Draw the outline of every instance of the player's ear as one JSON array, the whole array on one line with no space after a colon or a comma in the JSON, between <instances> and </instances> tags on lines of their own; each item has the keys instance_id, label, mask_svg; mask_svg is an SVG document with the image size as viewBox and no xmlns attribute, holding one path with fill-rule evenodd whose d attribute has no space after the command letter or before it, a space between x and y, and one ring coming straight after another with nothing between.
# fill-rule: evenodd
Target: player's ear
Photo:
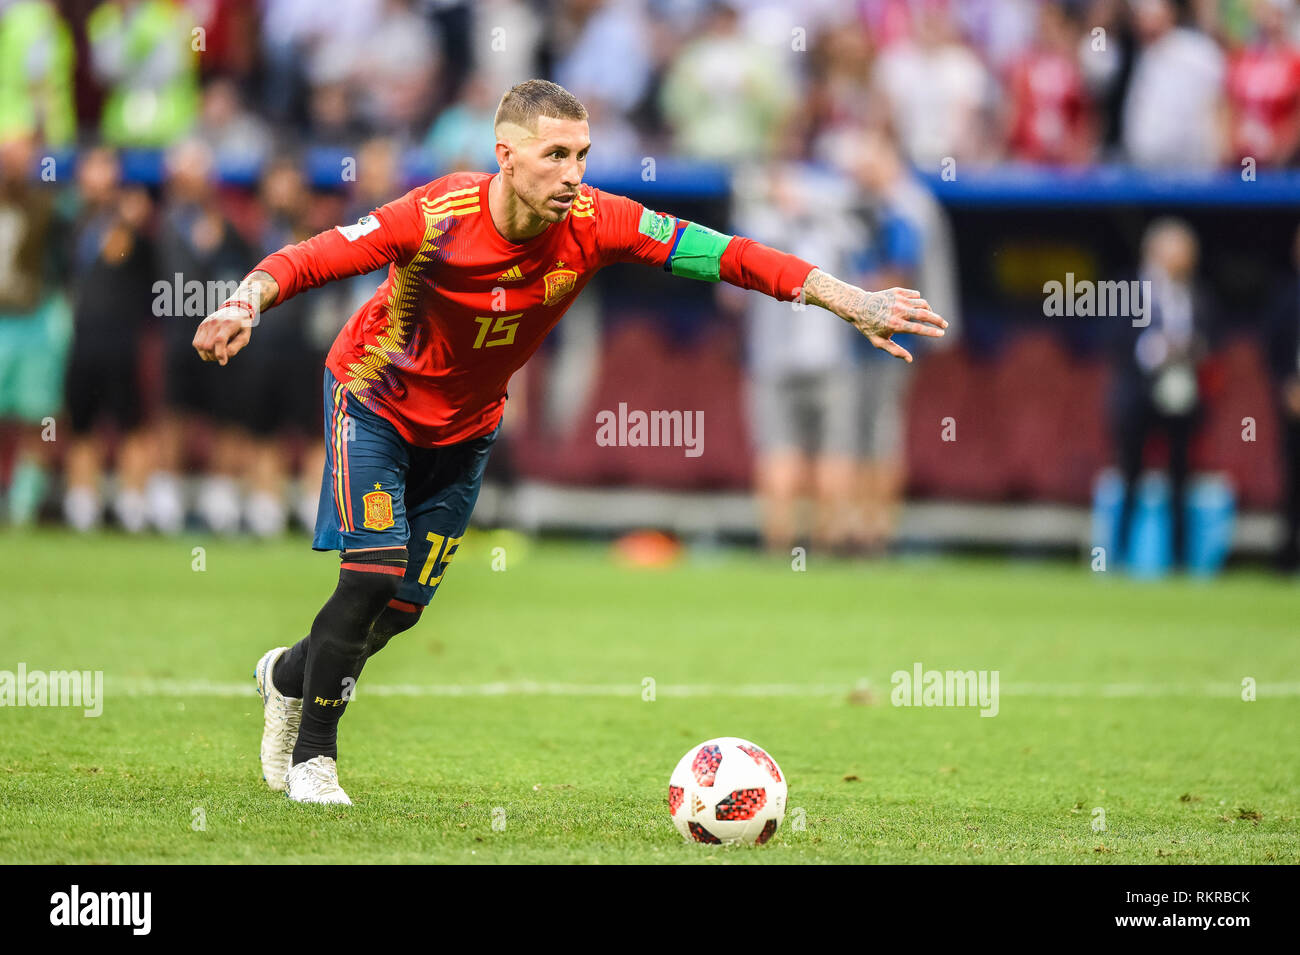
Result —
<instances>
[{"instance_id":1,"label":"player's ear","mask_svg":"<svg viewBox=\"0 0 1300 955\"><path fill-rule=\"evenodd\" d=\"M495 146L496 158L501 171L507 173L512 173L513 169L513 153L510 145L502 141L498 141Z\"/></svg>"}]
</instances>

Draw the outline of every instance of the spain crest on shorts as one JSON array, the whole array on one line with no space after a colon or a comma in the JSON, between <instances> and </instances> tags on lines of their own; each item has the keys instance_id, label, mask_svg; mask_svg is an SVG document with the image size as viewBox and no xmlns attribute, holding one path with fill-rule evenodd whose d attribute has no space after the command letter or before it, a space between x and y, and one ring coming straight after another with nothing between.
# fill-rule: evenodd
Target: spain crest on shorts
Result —
<instances>
[{"instance_id":1,"label":"spain crest on shorts","mask_svg":"<svg viewBox=\"0 0 1300 955\"><path fill-rule=\"evenodd\" d=\"M364 511L364 517L363 526L368 529L378 531L386 530L394 525L394 521L391 496L389 492L377 490L363 495Z\"/></svg>"},{"instance_id":2,"label":"spain crest on shorts","mask_svg":"<svg viewBox=\"0 0 1300 955\"><path fill-rule=\"evenodd\" d=\"M545 274L543 278L545 285L543 305L548 306L555 303L565 296L572 292L576 284L577 272L569 269L557 269Z\"/></svg>"}]
</instances>

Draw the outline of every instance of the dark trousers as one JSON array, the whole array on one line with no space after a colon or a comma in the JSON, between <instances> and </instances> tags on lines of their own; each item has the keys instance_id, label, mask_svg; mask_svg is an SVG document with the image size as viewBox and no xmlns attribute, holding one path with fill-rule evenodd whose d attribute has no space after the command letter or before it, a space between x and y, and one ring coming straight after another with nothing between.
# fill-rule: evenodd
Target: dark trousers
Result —
<instances>
[{"instance_id":1,"label":"dark trousers","mask_svg":"<svg viewBox=\"0 0 1300 955\"><path fill-rule=\"evenodd\" d=\"M1173 563L1182 567L1187 559L1185 504L1191 442L1198 419L1196 411L1183 415L1173 416L1161 413L1151 401L1149 389L1136 382L1129 382L1119 388L1113 404L1113 427L1118 450L1119 466L1124 483L1124 491L1116 543L1118 557L1121 561L1128 552L1138 479L1141 471L1144 446L1148 437L1154 432L1164 433L1168 444L1173 538Z\"/></svg>"},{"instance_id":2,"label":"dark trousers","mask_svg":"<svg viewBox=\"0 0 1300 955\"><path fill-rule=\"evenodd\" d=\"M1282 443L1284 485L1283 490L1284 532L1278 554L1279 565L1291 570L1300 565L1300 419L1281 414L1280 419Z\"/></svg>"}]
</instances>

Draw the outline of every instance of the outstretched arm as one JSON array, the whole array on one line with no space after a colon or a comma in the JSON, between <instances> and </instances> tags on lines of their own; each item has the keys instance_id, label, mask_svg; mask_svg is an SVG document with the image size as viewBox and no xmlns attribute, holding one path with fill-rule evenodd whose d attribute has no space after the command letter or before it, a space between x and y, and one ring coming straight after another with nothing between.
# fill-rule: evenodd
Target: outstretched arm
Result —
<instances>
[{"instance_id":1,"label":"outstretched arm","mask_svg":"<svg viewBox=\"0 0 1300 955\"><path fill-rule=\"evenodd\" d=\"M896 287L873 293L841 280L797 257L741 236L726 237L692 223L686 226L687 235L693 230L716 237L712 241L720 248L718 276L724 281L743 288L759 290L779 300L792 300L821 306L853 325L876 347L907 362L913 361L910 353L891 339L895 333L908 333L940 338L949 323L933 312L918 291Z\"/></svg>"},{"instance_id":2,"label":"outstretched arm","mask_svg":"<svg viewBox=\"0 0 1300 955\"><path fill-rule=\"evenodd\" d=\"M404 263L417 252L429 226L414 190L349 226L337 227L267 256L242 281L233 295L199 325L192 344L202 359L224 365L247 344L263 310L280 303L301 292L333 281L367 273L390 263Z\"/></svg>"},{"instance_id":3,"label":"outstretched arm","mask_svg":"<svg viewBox=\"0 0 1300 955\"><path fill-rule=\"evenodd\" d=\"M827 309L855 326L875 347L908 362L912 361L911 354L891 339L893 335L899 333L915 334L927 337L941 337L949 323L930 309L929 305L916 290L897 288L870 292L841 280L815 267L803 282L802 295L804 301Z\"/></svg>"},{"instance_id":4,"label":"outstretched arm","mask_svg":"<svg viewBox=\"0 0 1300 955\"><path fill-rule=\"evenodd\" d=\"M874 293L842 281L794 255L782 252L743 236L729 236L667 214L656 213L631 200L594 190L600 203L597 221L611 261L636 261L659 266L676 275L708 281L723 281L744 289L757 290L779 300L805 302L825 308L856 327L876 347L910 363L912 356L891 338L899 332L940 338L949 323L932 311L917 291L897 287Z\"/></svg>"}]
</instances>

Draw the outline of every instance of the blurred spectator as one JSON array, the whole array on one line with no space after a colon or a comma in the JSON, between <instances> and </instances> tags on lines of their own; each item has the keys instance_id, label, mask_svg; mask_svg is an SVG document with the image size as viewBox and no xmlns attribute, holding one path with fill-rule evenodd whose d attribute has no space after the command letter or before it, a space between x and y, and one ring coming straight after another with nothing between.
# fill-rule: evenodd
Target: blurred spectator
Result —
<instances>
[{"instance_id":1,"label":"blurred spectator","mask_svg":"<svg viewBox=\"0 0 1300 955\"><path fill-rule=\"evenodd\" d=\"M503 91L489 89L484 75L475 73L465 82L461 99L441 112L425 139L424 149L433 158L436 176L462 170L477 170L492 171L496 170L494 116Z\"/></svg>"},{"instance_id":2,"label":"blurred spectator","mask_svg":"<svg viewBox=\"0 0 1300 955\"><path fill-rule=\"evenodd\" d=\"M249 349L227 368L221 403L232 408L231 422L239 429L238 441L245 458L240 464L247 492L243 497L244 525L259 538L282 534L288 521L285 500L288 489L288 449L284 439L290 432L316 437L314 408L319 405L320 371L306 342L306 318L312 295L298 296L271 311L253 331L258 347ZM262 174L260 198L267 217L260 237L260 254L268 254L311 237L304 218L308 199L305 182L296 159L284 155L269 163ZM310 486L313 493L318 495L320 474L317 469Z\"/></svg>"},{"instance_id":3,"label":"blurred spectator","mask_svg":"<svg viewBox=\"0 0 1300 955\"><path fill-rule=\"evenodd\" d=\"M407 189L402 167L402 156L397 143L392 138L376 137L365 142L357 153L357 177L354 190L348 201L343 218L345 223L355 222L402 195ZM349 314L366 303L386 277L389 270L385 267L346 281ZM489 139L495 144L495 134L490 134Z\"/></svg>"},{"instance_id":4,"label":"blurred spectator","mask_svg":"<svg viewBox=\"0 0 1300 955\"><path fill-rule=\"evenodd\" d=\"M793 107L792 78L776 67L767 47L750 39L740 31L738 14L731 1L716 0L711 6L695 39L686 45L670 67L662 88L662 107L680 152L691 158L731 162L754 160L770 155L776 146L775 134L787 111Z\"/></svg>"},{"instance_id":5,"label":"blurred spectator","mask_svg":"<svg viewBox=\"0 0 1300 955\"><path fill-rule=\"evenodd\" d=\"M862 270L872 279L871 289L900 287L920 289L934 310L950 324L942 340L915 341L908 346L949 347L960 333L961 320L955 242L949 217L932 193L905 162L897 144L880 130L870 130L843 141L837 163L853 176L872 204L871 216L874 221L872 249L867 250ZM872 354L885 354L873 348Z\"/></svg>"},{"instance_id":6,"label":"blurred spectator","mask_svg":"<svg viewBox=\"0 0 1300 955\"><path fill-rule=\"evenodd\" d=\"M912 31L912 18L915 6L914 0L862 0L859 4L859 13L866 26L874 44L880 49L886 49L896 44L908 42Z\"/></svg>"},{"instance_id":7,"label":"blurred spectator","mask_svg":"<svg viewBox=\"0 0 1300 955\"><path fill-rule=\"evenodd\" d=\"M147 514L145 491L152 463L149 442L142 428L139 377L141 342L153 299L152 286L157 274L152 243L146 232L152 205L145 189L121 188L118 157L110 149L96 148L82 154L77 165L77 187L80 206L72 238L70 275L74 292L73 317L74 332L67 373L66 397L71 436L65 463L64 515L70 525L83 532L98 526L102 515L101 481L107 447L101 426L110 425L117 432L117 491L113 508L119 524L130 533L144 530Z\"/></svg>"},{"instance_id":8,"label":"blurred spectator","mask_svg":"<svg viewBox=\"0 0 1300 955\"><path fill-rule=\"evenodd\" d=\"M18 451L8 485L8 515L11 522L22 525L34 519L45 498L50 449L57 434L46 426L62 409L65 361L70 333L68 306L59 288L63 268L56 255L63 246L62 230L52 188L34 180L37 143L32 135L24 135L0 143L0 421L12 420L20 424Z\"/></svg>"},{"instance_id":9,"label":"blurred spectator","mask_svg":"<svg viewBox=\"0 0 1300 955\"><path fill-rule=\"evenodd\" d=\"M1048 2L1038 8L1038 32L1031 46L1011 66L1008 83L1009 119L1008 153L1013 159L1037 163L1060 164L1082 164L1092 159L1095 149L1095 133L1078 58L1079 30L1062 7Z\"/></svg>"},{"instance_id":10,"label":"blurred spectator","mask_svg":"<svg viewBox=\"0 0 1300 955\"><path fill-rule=\"evenodd\" d=\"M850 169L870 202L871 242L864 255L855 257L860 286L874 290L896 287L920 289L933 309L951 323L943 344L949 347L960 328L954 241L948 219L942 208L906 165L895 143L877 131L852 139L852 151L840 160ZM864 513L859 543L869 554L884 551L895 534L906 478L903 442L907 396L913 366L876 349L860 336L855 345L863 357L859 374L861 435L858 498ZM905 343L915 356L931 343L924 338Z\"/></svg>"},{"instance_id":11,"label":"blurred spectator","mask_svg":"<svg viewBox=\"0 0 1300 955\"><path fill-rule=\"evenodd\" d=\"M364 126L354 113L350 86L344 82L321 83L311 88L309 104L309 130L305 144L314 147L350 148L365 136Z\"/></svg>"},{"instance_id":12,"label":"blurred spectator","mask_svg":"<svg viewBox=\"0 0 1300 955\"><path fill-rule=\"evenodd\" d=\"M1213 319L1213 305L1197 281L1199 246L1195 233L1182 220L1162 219L1151 224L1144 235L1139 280L1151 283L1144 328L1125 320L1117 336L1119 347L1110 408L1125 491L1116 542L1118 560L1125 561L1131 534L1136 485L1142 469L1145 442L1151 432L1162 432L1168 441L1174 565L1183 566L1186 560L1185 502L1190 447L1201 411L1197 366L1207 352Z\"/></svg>"},{"instance_id":13,"label":"blurred spectator","mask_svg":"<svg viewBox=\"0 0 1300 955\"><path fill-rule=\"evenodd\" d=\"M193 21L184 8L173 0L107 0L94 10L87 23L95 75L109 87L101 122L103 139L115 146L163 146L175 141L191 129L199 113L199 94L197 78L197 55L193 48Z\"/></svg>"},{"instance_id":14,"label":"blurred spectator","mask_svg":"<svg viewBox=\"0 0 1300 955\"><path fill-rule=\"evenodd\" d=\"M636 129L623 115L616 112L600 98L596 98L585 104L588 111L588 121L593 141L592 168L600 169L615 166L623 168L639 168L639 162L646 151ZM495 157L487 169L496 171ZM599 152L594 152L598 145Z\"/></svg>"},{"instance_id":15,"label":"blurred spectator","mask_svg":"<svg viewBox=\"0 0 1300 955\"><path fill-rule=\"evenodd\" d=\"M757 451L756 480L764 545L773 553L786 555L801 536L796 507L805 493L815 502L810 539L815 549L840 552L854 540L854 500L860 404L853 355L856 330L848 323L752 292L727 292L743 299L749 318L747 331L752 434ZM737 226L743 234L790 251L835 274L846 274L849 257L864 244L865 236L848 211L852 194L849 182L794 164L773 164L740 184Z\"/></svg>"},{"instance_id":16,"label":"blurred spectator","mask_svg":"<svg viewBox=\"0 0 1300 955\"><path fill-rule=\"evenodd\" d=\"M1140 46L1124 105L1123 138L1128 157L1136 165L1158 170L1215 168L1224 150L1220 127L1225 60L1214 40L1195 30L1178 26L1172 0L1133 0Z\"/></svg>"},{"instance_id":17,"label":"blurred spectator","mask_svg":"<svg viewBox=\"0 0 1300 955\"><path fill-rule=\"evenodd\" d=\"M733 5L741 17L741 29L752 38L768 45L773 55L796 53L801 59L805 52L795 50L792 42L796 37L793 31L800 29L805 31L801 39L808 41L806 46L815 42L815 37L851 16L856 17L858 12L841 0L802 0L798 3L791 3L787 0L746 0Z\"/></svg>"},{"instance_id":18,"label":"blurred spectator","mask_svg":"<svg viewBox=\"0 0 1300 955\"><path fill-rule=\"evenodd\" d=\"M648 31L642 3L637 0L564 0L558 12L561 18L560 34L573 36L573 43L560 52L554 67L555 81L573 93L589 108L593 99L598 99L617 114L626 115L634 109L645 94L650 80L652 63L645 37Z\"/></svg>"},{"instance_id":19,"label":"blurred spectator","mask_svg":"<svg viewBox=\"0 0 1300 955\"><path fill-rule=\"evenodd\" d=\"M1293 0L1254 0L1253 8L1256 33L1250 44L1230 57L1227 76L1227 100L1231 145L1231 161L1238 162L1249 156L1260 166L1281 166L1293 163L1300 140L1300 51L1288 34L1288 18L1293 8Z\"/></svg>"},{"instance_id":20,"label":"blurred spectator","mask_svg":"<svg viewBox=\"0 0 1300 955\"><path fill-rule=\"evenodd\" d=\"M653 65L650 46L646 40L649 29L641 0L567 0L560 8L560 18L552 34L561 37L573 37L573 42L556 51L555 80L575 94L586 107L594 141L598 143L592 162L597 165L631 162L644 154L638 134L628 118L648 92ZM494 169L494 163L481 168Z\"/></svg>"},{"instance_id":21,"label":"blurred spectator","mask_svg":"<svg viewBox=\"0 0 1300 955\"><path fill-rule=\"evenodd\" d=\"M434 108L438 111L460 98L464 82L472 72L474 61L472 45L473 4L468 0L422 0L423 13L432 22L434 36L440 39L440 55L443 65L435 93Z\"/></svg>"},{"instance_id":22,"label":"blurred spectator","mask_svg":"<svg viewBox=\"0 0 1300 955\"><path fill-rule=\"evenodd\" d=\"M354 75L363 119L372 130L398 135L405 141L413 140L427 126L435 81L438 75L437 38L433 36L431 22L414 12L412 0L384 0L374 27L364 39L364 51L354 59Z\"/></svg>"},{"instance_id":23,"label":"blurred spectator","mask_svg":"<svg viewBox=\"0 0 1300 955\"><path fill-rule=\"evenodd\" d=\"M150 481L150 513L158 529L173 533L181 528L184 513L178 476L184 467L186 438L204 423L216 429L208 458L209 471L200 488L198 508L209 529L223 534L237 529L240 517L237 477L242 470L244 437L238 425L239 407L224 368L199 360L191 345L196 326L237 285L252 261L251 251L220 210L216 196L212 155L203 144L190 140L177 145L167 155L167 193L159 239L163 278L169 288L182 289L183 314L169 313L165 321L166 407L159 433L159 469ZM204 294L193 302L188 290L200 285ZM174 302L175 292L167 293Z\"/></svg>"},{"instance_id":24,"label":"blurred spectator","mask_svg":"<svg viewBox=\"0 0 1300 955\"><path fill-rule=\"evenodd\" d=\"M506 90L538 73L538 55L544 32L545 9L524 0L476 0L472 7L474 19L472 30L475 69L484 76L487 87L499 96Z\"/></svg>"},{"instance_id":25,"label":"blurred spectator","mask_svg":"<svg viewBox=\"0 0 1300 955\"><path fill-rule=\"evenodd\" d=\"M261 33L265 63L264 103L272 118L280 122L302 126L306 106L316 88L338 84L350 84L366 58L376 55L369 42L378 21L381 0L353 0L340 4L323 4L316 0L265 0Z\"/></svg>"},{"instance_id":26,"label":"blurred spectator","mask_svg":"<svg viewBox=\"0 0 1300 955\"><path fill-rule=\"evenodd\" d=\"M1267 323L1266 350L1277 401L1280 438L1279 447L1283 464L1283 532L1276 554L1277 568L1288 573L1300 569L1300 230L1297 229L1292 250L1294 267L1275 296Z\"/></svg>"},{"instance_id":27,"label":"blurred spectator","mask_svg":"<svg viewBox=\"0 0 1300 955\"><path fill-rule=\"evenodd\" d=\"M326 355L342 327L355 311L369 299L388 274L388 266L375 271L309 291L286 304L290 310L281 318L278 308L255 333L265 354L252 386L260 404L278 402L278 409L252 409L245 422L252 429L256 445L249 471L250 490L245 521L255 533L274 534L284 526L283 502L289 463L280 439L286 432L307 436L291 496L294 516L306 530L314 530L325 456L324 444L317 439L322 424L319 394ZM331 217L337 205L311 200L297 164L286 160L278 162L263 183L263 202L270 214L261 245L266 254L340 224ZM364 143L357 153L355 190L342 214L342 222L354 222L402 194L405 188L398 145L389 138L375 138Z\"/></svg>"},{"instance_id":28,"label":"blurred spectator","mask_svg":"<svg viewBox=\"0 0 1300 955\"><path fill-rule=\"evenodd\" d=\"M201 77L223 76L234 81L245 97L256 97L258 92L255 74L261 65L259 54L262 44L252 39L258 36L262 28L261 10L264 0L186 0L187 9L203 31L200 43L192 43L202 55L199 59Z\"/></svg>"},{"instance_id":29,"label":"blurred spectator","mask_svg":"<svg viewBox=\"0 0 1300 955\"><path fill-rule=\"evenodd\" d=\"M1201 29L1213 36L1228 49L1239 47L1251 41L1256 34L1254 0L1194 0L1192 10Z\"/></svg>"},{"instance_id":30,"label":"blurred spectator","mask_svg":"<svg viewBox=\"0 0 1300 955\"><path fill-rule=\"evenodd\" d=\"M1023 57L1035 39L1036 15L1048 7L1060 12L1064 4L1061 0L946 0L947 16L952 19L985 64L996 74L1001 75L1015 62Z\"/></svg>"},{"instance_id":31,"label":"blurred spectator","mask_svg":"<svg viewBox=\"0 0 1300 955\"><path fill-rule=\"evenodd\" d=\"M1108 159L1120 159L1123 141L1123 105L1133 67L1135 43L1128 18L1129 0L1090 0L1080 19L1088 28L1080 37L1077 46L1077 58L1088 96L1096 111L1098 137L1103 156Z\"/></svg>"},{"instance_id":32,"label":"blurred spectator","mask_svg":"<svg viewBox=\"0 0 1300 955\"><path fill-rule=\"evenodd\" d=\"M296 121L306 99L305 54L314 31L320 7L311 0L264 0L260 26L264 79L260 104L272 120L282 124Z\"/></svg>"},{"instance_id":33,"label":"blurred spectator","mask_svg":"<svg viewBox=\"0 0 1300 955\"><path fill-rule=\"evenodd\" d=\"M34 134L40 143L53 148L71 145L76 137L76 117L73 96L73 77L75 54L71 34L52 2L45 0L20 0L7 6L0 5L0 142Z\"/></svg>"},{"instance_id":34,"label":"blurred spectator","mask_svg":"<svg viewBox=\"0 0 1300 955\"><path fill-rule=\"evenodd\" d=\"M824 158L828 145L844 132L880 123L883 118L872 114L872 98L863 95L869 84L873 53L870 34L860 24L850 21L819 34L808 61L810 83L803 108L793 111L785 135L797 143L807 144L807 158Z\"/></svg>"},{"instance_id":35,"label":"blurred spectator","mask_svg":"<svg viewBox=\"0 0 1300 955\"><path fill-rule=\"evenodd\" d=\"M201 121L196 131L196 138L205 144L212 154L217 167L240 178L255 180L262 165L268 157L272 146L269 129L261 118L243 107L238 87L233 80L217 76L204 89L202 98Z\"/></svg>"},{"instance_id":36,"label":"blurred spectator","mask_svg":"<svg viewBox=\"0 0 1300 955\"><path fill-rule=\"evenodd\" d=\"M945 158L978 160L987 156L991 146L984 133L994 83L988 69L971 50L959 41L953 22L940 5L926 4L914 9L912 38L895 44L881 53L873 69L872 90L885 103L885 112L908 159L926 171L935 171Z\"/></svg>"}]
</instances>

